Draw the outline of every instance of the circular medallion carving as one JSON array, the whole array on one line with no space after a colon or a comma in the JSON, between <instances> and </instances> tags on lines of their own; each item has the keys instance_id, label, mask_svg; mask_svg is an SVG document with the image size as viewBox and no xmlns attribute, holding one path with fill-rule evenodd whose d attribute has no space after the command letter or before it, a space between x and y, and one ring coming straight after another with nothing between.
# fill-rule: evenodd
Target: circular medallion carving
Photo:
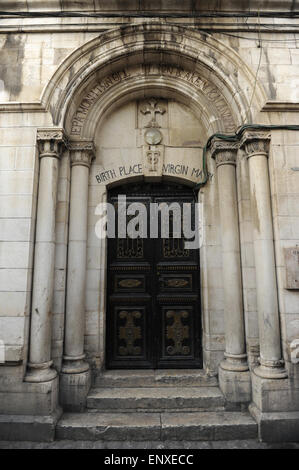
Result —
<instances>
[{"instance_id":1,"label":"circular medallion carving","mask_svg":"<svg viewBox=\"0 0 299 470\"><path fill-rule=\"evenodd\" d=\"M161 132L157 129L156 128L152 128L148 130L147 130L145 134L145 140L147 144L152 145L159 145L162 140L162 136Z\"/></svg>"}]
</instances>

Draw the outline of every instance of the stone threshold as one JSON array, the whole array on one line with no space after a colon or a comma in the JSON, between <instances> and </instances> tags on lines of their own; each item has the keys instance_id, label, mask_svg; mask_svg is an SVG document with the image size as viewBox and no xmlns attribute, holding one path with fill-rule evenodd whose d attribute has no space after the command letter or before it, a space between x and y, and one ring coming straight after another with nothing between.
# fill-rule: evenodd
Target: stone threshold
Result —
<instances>
[{"instance_id":1,"label":"stone threshold","mask_svg":"<svg viewBox=\"0 0 299 470\"><path fill-rule=\"evenodd\" d=\"M216 375L208 375L204 369L168 369L146 370L142 369L140 370L107 370L96 373L93 382L93 387L121 387L132 388L141 387L160 387L185 386L183 387L201 386L218 387L218 380Z\"/></svg>"}]
</instances>

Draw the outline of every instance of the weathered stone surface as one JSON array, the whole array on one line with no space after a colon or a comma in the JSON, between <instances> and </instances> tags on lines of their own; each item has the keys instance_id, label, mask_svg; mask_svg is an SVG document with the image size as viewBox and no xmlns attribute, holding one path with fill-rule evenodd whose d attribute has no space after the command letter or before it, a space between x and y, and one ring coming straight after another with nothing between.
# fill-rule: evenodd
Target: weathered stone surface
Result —
<instances>
[{"instance_id":1,"label":"weathered stone surface","mask_svg":"<svg viewBox=\"0 0 299 470\"><path fill-rule=\"evenodd\" d=\"M65 411L83 411L86 407L86 400L88 392L90 388L91 382L91 374L89 370L81 373L60 373L60 391L59 396L61 405Z\"/></svg>"},{"instance_id":2,"label":"weathered stone surface","mask_svg":"<svg viewBox=\"0 0 299 470\"><path fill-rule=\"evenodd\" d=\"M147 414L137 413L132 414L124 413L83 413L79 414L65 414L57 425L56 434L56 439L65 439L80 440L84 439L91 440L137 440L141 441L160 438L160 418L159 414Z\"/></svg>"},{"instance_id":3,"label":"weathered stone surface","mask_svg":"<svg viewBox=\"0 0 299 470\"><path fill-rule=\"evenodd\" d=\"M245 372L240 372L223 370L220 365L219 370L219 386L227 401L233 403L249 403L251 399L251 379L249 371Z\"/></svg>"},{"instance_id":4,"label":"weathered stone surface","mask_svg":"<svg viewBox=\"0 0 299 470\"><path fill-rule=\"evenodd\" d=\"M299 442L299 412L261 412L253 403L249 408L251 414L258 423L259 431L259 438L265 442Z\"/></svg>"},{"instance_id":5,"label":"weathered stone surface","mask_svg":"<svg viewBox=\"0 0 299 470\"><path fill-rule=\"evenodd\" d=\"M243 440L209 441L132 441L107 441L99 440L95 441L77 440L58 440L49 443L29 442L19 441L15 442L9 441L0 441L0 449L129 449L133 450L138 449L146 449L150 450L155 449L200 449L258 449L299 449L299 443L264 443L257 440L259 439L247 439Z\"/></svg>"},{"instance_id":6,"label":"weathered stone surface","mask_svg":"<svg viewBox=\"0 0 299 470\"><path fill-rule=\"evenodd\" d=\"M7 380L7 377L3 377L0 381L0 416L5 415L50 416L56 413L58 406L58 378L44 383L27 383L19 380L14 383L13 379L14 375L12 371L11 380ZM21 379L23 379L23 373Z\"/></svg>"},{"instance_id":7,"label":"weathered stone surface","mask_svg":"<svg viewBox=\"0 0 299 470\"><path fill-rule=\"evenodd\" d=\"M14 441L21 440L46 442L53 441L55 436L55 429L57 421L62 413L62 409L57 409L56 413L50 416L14 415L0 415L0 440Z\"/></svg>"},{"instance_id":8,"label":"weathered stone surface","mask_svg":"<svg viewBox=\"0 0 299 470\"><path fill-rule=\"evenodd\" d=\"M298 410L299 396L299 387L295 382L291 385L290 383L291 379L271 380L264 379L253 374L252 375L252 402L263 412L283 412L296 411Z\"/></svg>"},{"instance_id":9,"label":"weathered stone surface","mask_svg":"<svg viewBox=\"0 0 299 470\"><path fill-rule=\"evenodd\" d=\"M228 412L214 412L197 413L171 414L161 414L162 424L162 439L175 439L200 440L218 440L232 438L246 439L255 438L257 431L257 425L248 413Z\"/></svg>"},{"instance_id":10,"label":"weathered stone surface","mask_svg":"<svg viewBox=\"0 0 299 470\"><path fill-rule=\"evenodd\" d=\"M192 441L211 440L226 440L231 437L241 439L254 439L257 435L257 426L248 413L211 412L195 413L149 413L137 413L95 413L65 414L57 425L56 439L93 440L128 440L145 441L157 439L162 440Z\"/></svg>"},{"instance_id":11,"label":"weathered stone surface","mask_svg":"<svg viewBox=\"0 0 299 470\"><path fill-rule=\"evenodd\" d=\"M169 409L178 410L194 408L199 409L223 409L224 403L224 397L218 388L214 387L185 387L160 387L148 388L144 387L136 388L103 388L93 389L88 396L87 401L87 407L90 409L97 409L102 411L113 410L133 411L138 410L167 410Z\"/></svg>"},{"instance_id":12,"label":"weathered stone surface","mask_svg":"<svg viewBox=\"0 0 299 470\"><path fill-rule=\"evenodd\" d=\"M186 0L183 5L180 0L172 0L171 3L167 0L158 1L148 0L122 0L122 12L128 11L133 12L151 11L152 13L159 11L188 13L192 8L192 11L201 12L213 11L219 8L224 11L231 12L236 4L234 1L228 1L220 2L205 0L198 0L191 2L191 0ZM73 3L66 0L55 1L51 0L46 0L36 3L36 0L27 0L27 2L17 2L13 0L6 1L7 11L27 11L25 12L36 11L45 12L50 10L55 12L64 11L72 11L73 7ZM290 0L269 0L263 7L264 11L279 12L294 12L294 2ZM120 5L117 0L101 0L99 3L103 12L112 12L119 11ZM256 0L247 0L244 4L238 3L238 11L246 13L248 9L256 11L260 8L260 3ZM84 11L95 12L95 3L91 0L84 0Z\"/></svg>"},{"instance_id":13,"label":"weathered stone surface","mask_svg":"<svg viewBox=\"0 0 299 470\"><path fill-rule=\"evenodd\" d=\"M163 370L126 370L104 371L95 375L94 386L97 387L127 387L164 387L181 386L188 387L209 386L207 387L217 386L218 382L216 376L208 376L204 370L194 370L167 369Z\"/></svg>"}]
</instances>

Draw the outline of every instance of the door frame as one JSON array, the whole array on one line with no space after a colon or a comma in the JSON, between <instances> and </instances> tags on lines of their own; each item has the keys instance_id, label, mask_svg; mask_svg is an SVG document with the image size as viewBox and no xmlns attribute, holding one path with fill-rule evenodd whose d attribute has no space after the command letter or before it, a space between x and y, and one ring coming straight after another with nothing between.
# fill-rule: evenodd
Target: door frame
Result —
<instances>
[{"instance_id":1,"label":"door frame","mask_svg":"<svg viewBox=\"0 0 299 470\"><path fill-rule=\"evenodd\" d=\"M197 273L194 277L196 284L197 299L191 300L186 297L186 305L181 306L187 309L194 305L194 317L192 325L197 333L197 337L193 344L195 359L175 364L158 358L158 349L162 352L161 342L161 338L157 341L155 362L151 368L146 361L134 366L130 365L113 365L109 364L109 358L112 357L110 335L112 326L108 323L110 319L108 312L109 308L109 299L110 291L108 285L105 294L106 311L105 352L105 368L110 369L146 369L150 370L159 369L202 369L203 365L202 322L201 295L200 270L200 250L196 249L196 261ZM179 197L183 198L190 197L192 189L186 185L172 181L165 182L153 182L149 183L151 188L159 188L158 190L149 192L145 191L140 194L136 190L136 200L141 201L142 196L152 198L165 197L179 201ZM156 319L153 319L153 324L159 324L161 315L158 315L158 309L171 308L171 306L166 307L162 302L158 307L158 300L157 296L158 288L158 279L156 271L158 269L157 244L155 247L155 260L152 266L152 274L154 278L155 286L155 293L150 295L149 304L155 313ZM118 185L107 191L107 198L110 202L110 198L119 194L127 194L132 197L133 184ZM112 244L108 238L106 247L107 263L106 261L105 278L109 280L109 250ZM180 187L180 194L178 198L175 197L175 188ZM173 187L174 191L170 192L165 191L167 186ZM137 182L136 181L138 190L144 184ZM194 192L192 198L195 204L196 200ZM147 340L150 341L150 333L148 331ZM136 309L138 305L138 299L136 299ZM190 270L195 266L191 265ZM181 276L184 274L180 271ZM111 286L111 279L109 284Z\"/></svg>"}]
</instances>

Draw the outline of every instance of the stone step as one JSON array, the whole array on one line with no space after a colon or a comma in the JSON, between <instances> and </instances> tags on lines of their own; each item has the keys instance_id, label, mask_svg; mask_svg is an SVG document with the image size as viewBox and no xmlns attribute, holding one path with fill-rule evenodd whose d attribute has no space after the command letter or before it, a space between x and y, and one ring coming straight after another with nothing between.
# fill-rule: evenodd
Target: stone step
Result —
<instances>
[{"instance_id":1,"label":"stone step","mask_svg":"<svg viewBox=\"0 0 299 470\"><path fill-rule=\"evenodd\" d=\"M209 387L218 385L217 378L214 376L209 376L201 369L196 370L192 369L188 370L182 369L174 369L166 370L122 370L104 371L96 376L94 384L95 387L123 387L127 388L132 387L156 387L181 386L188 387L209 386Z\"/></svg>"},{"instance_id":2,"label":"stone step","mask_svg":"<svg viewBox=\"0 0 299 470\"><path fill-rule=\"evenodd\" d=\"M103 412L120 410L122 412L147 411L158 411L183 410L195 409L200 411L212 409L216 411L224 409L225 401L223 396L218 387L174 387L170 388L164 387L150 387L126 388L123 387L119 388L95 388L90 391L87 398L87 408L90 410L100 410Z\"/></svg>"},{"instance_id":3,"label":"stone step","mask_svg":"<svg viewBox=\"0 0 299 470\"><path fill-rule=\"evenodd\" d=\"M223 412L163 413L65 413L56 426L56 439L65 440L142 441L158 440L195 441L240 440L257 438L257 425L247 412Z\"/></svg>"}]
</instances>

